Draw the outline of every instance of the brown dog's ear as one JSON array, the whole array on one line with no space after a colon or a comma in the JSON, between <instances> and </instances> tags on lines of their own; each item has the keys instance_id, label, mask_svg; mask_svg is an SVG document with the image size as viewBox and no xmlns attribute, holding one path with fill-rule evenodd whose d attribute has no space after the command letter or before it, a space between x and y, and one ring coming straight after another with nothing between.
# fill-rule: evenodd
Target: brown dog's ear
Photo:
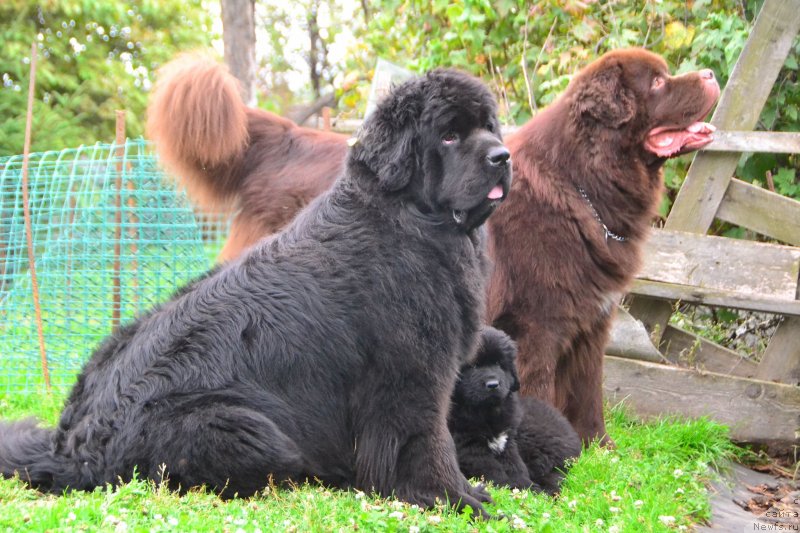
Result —
<instances>
[{"instance_id":1,"label":"brown dog's ear","mask_svg":"<svg viewBox=\"0 0 800 533\"><path fill-rule=\"evenodd\" d=\"M418 125L423 105L421 94L422 79L415 79L394 88L391 93L380 102L373 115L368 119L358 137L358 144L354 147L353 156L364 164L377 176L381 189L387 191L397 191L407 186L420 167L420 159L417 146L419 141Z\"/></svg>"},{"instance_id":2,"label":"brown dog's ear","mask_svg":"<svg viewBox=\"0 0 800 533\"><path fill-rule=\"evenodd\" d=\"M618 128L633 119L636 113L636 104L633 92L625 86L622 77L622 68L618 65L604 68L584 79L580 88L575 97L577 112L582 116L587 115L609 128Z\"/></svg>"}]
</instances>

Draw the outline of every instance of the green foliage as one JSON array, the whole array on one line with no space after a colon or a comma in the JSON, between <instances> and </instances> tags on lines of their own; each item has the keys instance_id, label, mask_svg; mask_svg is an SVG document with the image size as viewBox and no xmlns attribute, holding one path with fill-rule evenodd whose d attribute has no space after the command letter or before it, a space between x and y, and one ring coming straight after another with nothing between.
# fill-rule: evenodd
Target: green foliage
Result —
<instances>
[{"instance_id":1,"label":"green foliage","mask_svg":"<svg viewBox=\"0 0 800 533\"><path fill-rule=\"evenodd\" d=\"M358 491L339 491L306 484L293 489L270 487L254 498L223 501L198 489L180 497L159 484L135 480L116 489L100 488L90 493L74 492L59 496L43 496L26 488L17 480L0 480L0 529L42 531L46 530L215 531L441 531L471 532L550 531L611 531L630 532L683 530L711 517L706 484L727 460L741 454L729 440L727 428L705 419L690 421L666 418L645 424L634 420L619 406L607 411L608 428L618 447L612 451L592 444L574 464L557 499L532 492L489 487L494 503L486 507L497 519L477 522L460 513L441 507L426 511L393 499L375 498ZM55 420L52 407L59 398L33 396L40 404L20 396L0 397L0 408L11 410L10 416L43 415L51 425Z\"/></svg>"},{"instance_id":2,"label":"green foliage","mask_svg":"<svg viewBox=\"0 0 800 533\"><path fill-rule=\"evenodd\" d=\"M177 51L209 44L211 22L200 0L133 1L129 0L4 0L0 5L0 81L0 156L22 153L31 49L32 42L37 42L38 60L33 128L33 151L56 149L114 139L115 110L125 108L129 137L142 134L148 89L153 81L155 68L172 57Z\"/></svg>"}]
</instances>

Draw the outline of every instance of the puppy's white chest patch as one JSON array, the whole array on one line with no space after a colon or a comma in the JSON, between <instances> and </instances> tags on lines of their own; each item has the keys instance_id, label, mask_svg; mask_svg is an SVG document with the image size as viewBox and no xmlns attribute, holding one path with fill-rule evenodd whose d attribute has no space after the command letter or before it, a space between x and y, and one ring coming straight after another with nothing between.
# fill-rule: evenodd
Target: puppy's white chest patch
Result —
<instances>
[{"instance_id":1,"label":"puppy's white chest patch","mask_svg":"<svg viewBox=\"0 0 800 533\"><path fill-rule=\"evenodd\" d=\"M493 439L488 441L488 446L494 453L498 454L502 453L505 449L508 441L508 436L506 432L502 432L497 436Z\"/></svg>"}]
</instances>

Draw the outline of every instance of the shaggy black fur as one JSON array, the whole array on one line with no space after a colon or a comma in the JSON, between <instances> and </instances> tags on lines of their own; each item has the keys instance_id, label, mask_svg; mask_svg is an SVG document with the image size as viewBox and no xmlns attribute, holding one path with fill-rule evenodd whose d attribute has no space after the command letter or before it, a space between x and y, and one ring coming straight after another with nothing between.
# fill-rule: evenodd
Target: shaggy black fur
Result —
<instances>
[{"instance_id":1,"label":"shaggy black fur","mask_svg":"<svg viewBox=\"0 0 800 533\"><path fill-rule=\"evenodd\" d=\"M179 292L174 298L106 340L94 353L71 393L56 429L41 429L31 420L0 424L0 475L17 475L42 490L86 489L130 479L135 468L140 476L160 480L164 474L174 488L206 485L227 496L252 494L272 480L318 479L336 486L351 486L427 506L444 497L481 513L488 496L481 488L472 488L459 470L446 416L460 364L474 353L479 337L486 269L481 225L500 200L489 196L499 183L505 196L511 183L507 152L501 143L492 95L476 78L444 69L398 86L365 124L347 160L346 171L330 191L313 202L284 232L259 244L247 254Z\"/></svg>"},{"instance_id":2,"label":"shaggy black fur","mask_svg":"<svg viewBox=\"0 0 800 533\"><path fill-rule=\"evenodd\" d=\"M523 414L516 437L520 455L527 466L530 477L541 490L550 494L558 493L563 478L569 467L568 460L576 458L580 455L582 448L581 439L566 418L556 409L547 403L532 397L520 397L520 406Z\"/></svg>"},{"instance_id":3,"label":"shaggy black fur","mask_svg":"<svg viewBox=\"0 0 800 533\"><path fill-rule=\"evenodd\" d=\"M493 483L518 488L531 488L553 494L557 492L566 467L565 460L579 456L581 449L581 441L565 417L546 403L534 399L518 397L519 384L516 367L516 346L505 333L490 327L485 327L475 360L463 366L453 394L449 424L456 445L460 469L467 477L482 478Z\"/></svg>"}]
</instances>

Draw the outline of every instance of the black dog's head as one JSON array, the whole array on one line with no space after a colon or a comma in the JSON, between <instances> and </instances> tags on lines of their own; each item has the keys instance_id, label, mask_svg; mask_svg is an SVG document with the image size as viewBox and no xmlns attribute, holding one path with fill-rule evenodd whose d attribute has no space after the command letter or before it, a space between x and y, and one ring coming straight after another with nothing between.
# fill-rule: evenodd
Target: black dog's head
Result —
<instances>
[{"instance_id":1,"label":"black dog's head","mask_svg":"<svg viewBox=\"0 0 800 533\"><path fill-rule=\"evenodd\" d=\"M454 404L466 407L491 407L500 405L513 393L519 390L520 385L515 365L516 357L516 345L506 334L496 329L487 327L482 333L481 339L475 360L471 363L462 367L460 377L454 392L453 398Z\"/></svg>"},{"instance_id":2,"label":"black dog's head","mask_svg":"<svg viewBox=\"0 0 800 533\"><path fill-rule=\"evenodd\" d=\"M495 208L507 196L511 179L510 153L502 143L494 98L482 82L471 76L454 70L439 69L395 87L365 122L350 156L350 160L364 165L375 180L379 189L400 198L412 209L427 217L448 220L469 231L482 224Z\"/></svg>"}]
</instances>

